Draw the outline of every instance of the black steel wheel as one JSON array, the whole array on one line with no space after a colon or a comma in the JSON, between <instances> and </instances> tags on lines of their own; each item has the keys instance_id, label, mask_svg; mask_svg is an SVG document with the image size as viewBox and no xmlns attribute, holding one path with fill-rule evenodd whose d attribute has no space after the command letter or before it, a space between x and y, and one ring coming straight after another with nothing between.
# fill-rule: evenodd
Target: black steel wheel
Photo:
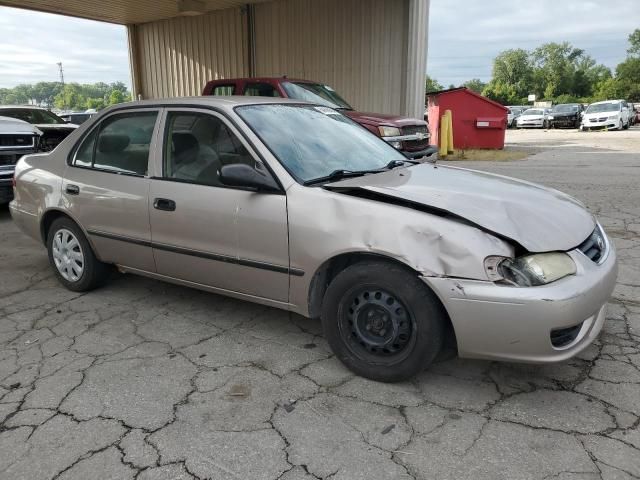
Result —
<instances>
[{"instance_id":1,"label":"black steel wheel","mask_svg":"<svg viewBox=\"0 0 640 480\"><path fill-rule=\"evenodd\" d=\"M326 338L336 355L346 366L359 375L375 380L390 382L404 380L413 376L426 368L438 354L442 346L447 315L439 301L428 287L418 278L417 274L399 265L382 261L363 261L346 268L335 277L327 289L323 302L321 319Z\"/></svg>"},{"instance_id":2,"label":"black steel wheel","mask_svg":"<svg viewBox=\"0 0 640 480\"><path fill-rule=\"evenodd\" d=\"M414 330L417 328L412 314L401 301L388 291L375 285L369 285L356 288L349 294L350 298L345 300L345 304L349 304L348 308L341 310L338 320L342 340L355 355L366 360L382 362L390 364L396 363L402 359L410 349L410 344L415 341Z\"/></svg>"}]
</instances>

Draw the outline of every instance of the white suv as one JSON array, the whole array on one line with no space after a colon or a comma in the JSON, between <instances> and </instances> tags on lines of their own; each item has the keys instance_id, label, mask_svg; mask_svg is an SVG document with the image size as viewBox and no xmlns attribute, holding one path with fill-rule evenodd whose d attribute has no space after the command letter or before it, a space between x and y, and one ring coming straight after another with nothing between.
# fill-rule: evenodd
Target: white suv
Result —
<instances>
[{"instance_id":1,"label":"white suv","mask_svg":"<svg viewBox=\"0 0 640 480\"><path fill-rule=\"evenodd\" d=\"M612 100L593 103L588 106L582 119L580 130L603 129L616 129L620 130L629 128L630 122L630 113L625 101L619 100Z\"/></svg>"}]
</instances>

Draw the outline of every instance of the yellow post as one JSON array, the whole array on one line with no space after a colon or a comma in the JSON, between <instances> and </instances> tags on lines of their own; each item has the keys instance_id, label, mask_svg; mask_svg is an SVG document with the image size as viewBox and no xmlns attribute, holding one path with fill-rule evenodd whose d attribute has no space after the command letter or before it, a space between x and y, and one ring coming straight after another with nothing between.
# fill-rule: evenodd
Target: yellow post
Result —
<instances>
[{"instance_id":1,"label":"yellow post","mask_svg":"<svg viewBox=\"0 0 640 480\"><path fill-rule=\"evenodd\" d=\"M440 120L440 131L439 144L440 142L439 155L441 157L446 157L448 152L448 144L449 134L448 132L449 128L449 124L447 114L448 110L442 116Z\"/></svg>"},{"instance_id":2,"label":"yellow post","mask_svg":"<svg viewBox=\"0 0 640 480\"><path fill-rule=\"evenodd\" d=\"M451 110L446 110L445 115L447 115L448 127L448 136L447 140L448 150L447 154L453 154L454 152L453 137L452 118L452 114Z\"/></svg>"}]
</instances>

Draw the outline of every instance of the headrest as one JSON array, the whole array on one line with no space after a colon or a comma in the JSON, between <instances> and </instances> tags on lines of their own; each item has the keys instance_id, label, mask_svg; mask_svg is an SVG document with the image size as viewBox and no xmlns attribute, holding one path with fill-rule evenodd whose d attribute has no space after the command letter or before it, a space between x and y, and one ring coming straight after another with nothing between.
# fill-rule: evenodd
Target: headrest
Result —
<instances>
[{"instance_id":1,"label":"headrest","mask_svg":"<svg viewBox=\"0 0 640 480\"><path fill-rule=\"evenodd\" d=\"M118 134L103 134L99 136L98 148L99 152L108 154L113 153L118 153L123 151L128 146L130 142L130 138L126 135Z\"/></svg>"},{"instance_id":2,"label":"headrest","mask_svg":"<svg viewBox=\"0 0 640 480\"><path fill-rule=\"evenodd\" d=\"M191 150L199 150L199 143L196 137L192 133L188 132L174 132L172 135L172 140L174 149L174 153L177 155L187 152Z\"/></svg>"}]
</instances>

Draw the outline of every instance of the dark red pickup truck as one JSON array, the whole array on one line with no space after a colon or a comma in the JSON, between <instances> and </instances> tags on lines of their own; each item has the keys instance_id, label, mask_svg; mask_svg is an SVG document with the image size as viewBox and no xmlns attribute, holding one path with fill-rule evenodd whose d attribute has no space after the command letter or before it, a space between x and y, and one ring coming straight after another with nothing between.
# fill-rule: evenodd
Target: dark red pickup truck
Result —
<instances>
[{"instance_id":1,"label":"dark red pickup truck","mask_svg":"<svg viewBox=\"0 0 640 480\"><path fill-rule=\"evenodd\" d=\"M298 79L290 79L286 77L267 78L247 78L214 80L207 83L204 88L203 95L246 95L290 98L328 106L339 110L344 114L386 141L411 158L419 158L432 155L438 150L429 144L430 135L426 121L395 115L357 112L333 89L326 85L316 82Z\"/></svg>"}]
</instances>

